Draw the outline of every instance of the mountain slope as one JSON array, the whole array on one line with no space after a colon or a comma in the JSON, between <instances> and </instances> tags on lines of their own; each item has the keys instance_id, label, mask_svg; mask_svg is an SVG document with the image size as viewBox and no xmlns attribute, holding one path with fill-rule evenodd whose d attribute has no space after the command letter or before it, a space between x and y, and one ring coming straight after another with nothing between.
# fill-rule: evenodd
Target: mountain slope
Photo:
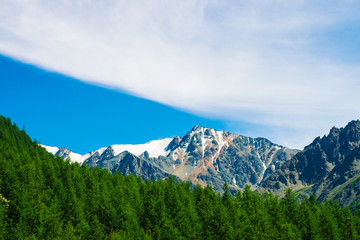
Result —
<instances>
[{"instance_id":1,"label":"mountain slope","mask_svg":"<svg viewBox=\"0 0 360 240\"><path fill-rule=\"evenodd\" d=\"M297 151L277 145L264 138L251 138L199 126L196 126L182 137L178 137L156 140L144 144L134 145L114 145L91 152L82 156L74 153L64 148L58 150L55 155L64 158L68 157L74 161L80 162L84 162L91 167L107 168L112 172L119 170L124 174L134 173L136 176L140 176L154 180L164 178L171 174L183 180L188 180L195 184L199 183L201 186L211 185L216 190L221 192L224 182L228 182L230 188L234 191L243 188L245 184L249 184L255 187L264 179L271 175L274 171L280 167L282 163L291 158ZM127 163L128 168L118 167L123 165L124 160L123 155L128 159L132 159L132 161ZM54 152L54 148L45 147L50 151Z\"/></svg>"},{"instance_id":2,"label":"mountain slope","mask_svg":"<svg viewBox=\"0 0 360 240\"><path fill-rule=\"evenodd\" d=\"M327 136L317 138L289 161L283 164L280 169L273 174L261 184L259 191L271 191L277 194L283 194L286 188L290 187L301 195L306 196L314 193L321 201L328 200L333 200L342 205L348 205L353 206L359 203L360 199L360 121L352 121L344 128L332 128Z\"/></svg>"}]
</instances>

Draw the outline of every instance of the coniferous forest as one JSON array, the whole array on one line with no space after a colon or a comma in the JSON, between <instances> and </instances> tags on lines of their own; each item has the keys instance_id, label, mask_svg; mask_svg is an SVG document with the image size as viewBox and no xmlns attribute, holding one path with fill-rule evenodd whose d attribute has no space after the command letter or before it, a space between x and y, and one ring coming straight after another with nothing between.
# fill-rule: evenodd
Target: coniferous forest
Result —
<instances>
[{"instance_id":1,"label":"coniferous forest","mask_svg":"<svg viewBox=\"0 0 360 240\"><path fill-rule=\"evenodd\" d=\"M31 140L24 130L20 130L10 119L0 117L0 239L360 239L360 212L342 208L332 202L319 203L313 196L300 202L289 189L283 199L271 194L260 195L247 187L232 197L225 184L223 194L217 193L210 187L193 186L189 183L176 181L172 177L154 182L148 180L144 181L132 175L124 176L119 172L112 174L108 171L97 168L89 168L85 165L73 164L49 153L36 142Z\"/></svg>"}]
</instances>

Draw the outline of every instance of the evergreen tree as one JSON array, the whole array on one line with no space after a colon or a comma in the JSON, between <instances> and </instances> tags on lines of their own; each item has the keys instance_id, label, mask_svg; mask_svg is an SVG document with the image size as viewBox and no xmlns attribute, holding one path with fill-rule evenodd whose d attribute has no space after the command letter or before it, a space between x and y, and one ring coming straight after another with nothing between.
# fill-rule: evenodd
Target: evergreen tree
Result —
<instances>
[{"instance_id":1,"label":"evergreen tree","mask_svg":"<svg viewBox=\"0 0 360 240\"><path fill-rule=\"evenodd\" d=\"M8 201L5 197L4 198L0 192L0 239L2 239L6 236L7 232L6 212L9 206L9 199Z\"/></svg>"}]
</instances>

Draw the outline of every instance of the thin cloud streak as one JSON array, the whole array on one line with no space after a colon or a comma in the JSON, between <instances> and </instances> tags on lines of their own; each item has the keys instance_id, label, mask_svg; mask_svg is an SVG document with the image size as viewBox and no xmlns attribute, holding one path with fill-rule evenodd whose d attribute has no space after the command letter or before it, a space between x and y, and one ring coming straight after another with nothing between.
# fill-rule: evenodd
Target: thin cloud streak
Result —
<instances>
[{"instance_id":1,"label":"thin cloud streak","mask_svg":"<svg viewBox=\"0 0 360 240\"><path fill-rule=\"evenodd\" d=\"M336 60L324 54L333 51L325 46L318 50L317 42L333 28L338 28L351 22L359 22L359 4L352 1L293 1L178 1L58 1L14 1L0 0L0 53L54 71L69 75L87 82L121 90L191 112L207 116L266 125L272 130L267 135L290 146L303 147L303 140L325 133L332 125L340 126L360 115L358 92L360 88L358 81L359 65L342 61L340 55ZM294 137L293 141L286 140Z\"/></svg>"}]
</instances>

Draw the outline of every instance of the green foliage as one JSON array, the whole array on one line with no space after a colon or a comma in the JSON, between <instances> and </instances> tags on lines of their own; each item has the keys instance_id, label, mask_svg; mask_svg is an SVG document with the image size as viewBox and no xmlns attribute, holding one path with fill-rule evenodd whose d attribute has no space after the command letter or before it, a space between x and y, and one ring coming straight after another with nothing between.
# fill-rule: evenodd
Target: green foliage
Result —
<instances>
[{"instance_id":1,"label":"green foliage","mask_svg":"<svg viewBox=\"0 0 360 240\"><path fill-rule=\"evenodd\" d=\"M118 172L112 174L107 171L71 163L49 153L26 135L24 130L20 131L9 119L0 116L0 239L225 239L360 239L360 213L353 214L348 208L342 208L331 202L319 204L314 196L299 202L290 188L283 199L270 193L261 195L253 191L247 186L233 197L229 193L228 185L224 184L224 194L216 193L210 186L203 188L199 185L192 188L190 183L175 181L174 177L154 182L148 180L144 181L132 175L124 176Z\"/></svg>"}]
</instances>

